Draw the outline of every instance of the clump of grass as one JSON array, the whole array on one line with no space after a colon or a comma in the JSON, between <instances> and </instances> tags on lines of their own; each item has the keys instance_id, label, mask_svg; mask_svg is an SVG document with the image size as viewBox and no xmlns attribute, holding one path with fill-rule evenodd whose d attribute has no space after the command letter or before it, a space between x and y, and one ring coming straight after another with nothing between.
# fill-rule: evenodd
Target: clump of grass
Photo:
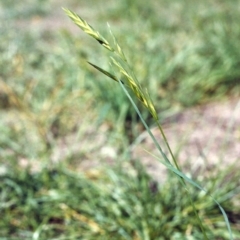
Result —
<instances>
[{"instance_id":1,"label":"clump of grass","mask_svg":"<svg viewBox=\"0 0 240 240\"><path fill-rule=\"evenodd\" d=\"M66 13L73 21L77 25L85 32L89 35L95 39L105 48L109 51L113 53L113 55L111 58L111 65L115 67L120 75L120 78L115 75L94 64L89 62L89 64L113 80L119 83L125 93L134 107L140 118L145 127L152 138L156 146L160 152L163 160L164 160L163 164L178 176L183 188L186 192L189 198L190 204L194 212L198 223L201 229L204 239L208 239L203 223L198 213L197 214L197 209L186 184L186 181L191 183L194 186L205 192L207 191L201 187L201 186L192 180L182 173L176 159L173 154L166 137L159 122L159 118L150 95L146 89L144 89L138 81L132 70L132 69L125 56L125 55L113 35L112 34L114 42L112 46L106 39L83 19L75 13L67 9L63 9ZM156 140L142 116L132 98L128 92L126 87L132 90L133 93L148 111L151 115L157 125L166 145L169 152L173 160L169 160ZM226 214L224 210L218 202L212 197L213 201L217 204L223 215L229 232L230 237L232 240L232 233L228 219Z\"/></svg>"},{"instance_id":2,"label":"clump of grass","mask_svg":"<svg viewBox=\"0 0 240 240\"><path fill-rule=\"evenodd\" d=\"M118 14L118 27L119 34L124 33L125 45L125 50L134 62L134 66L135 72L139 72L138 79L151 90L151 95L154 101L158 103L157 108L162 112L174 107L176 109L201 104L227 96L235 95L239 96L239 82L240 70L235 66L239 65L239 60L237 57L238 50L240 46L238 41L240 30L239 23L239 15L234 10L239 7L232 1L230 1L219 4L217 0L210 2L205 0L197 3L170 1L150 1L148 8L144 2L134 1L121 1L121 5L114 9ZM144 52L148 52L147 56L139 58L135 52L140 52L144 56ZM147 8L147 17L142 17ZM104 17L109 21L110 13ZM119 30L119 22L121 22L122 29ZM132 28L137 28L134 35ZM232 39L227 39L230 33ZM137 31L140 24L141 30ZM127 21L132 21L129 25ZM134 47L135 51L131 51Z\"/></svg>"},{"instance_id":3,"label":"clump of grass","mask_svg":"<svg viewBox=\"0 0 240 240\"><path fill-rule=\"evenodd\" d=\"M66 56L66 50L60 50L51 46L51 42L47 41L41 33L24 32L18 36L17 31L2 29L2 41L0 45L2 52L2 56L0 62L0 107L1 115L0 128L2 133L0 139L1 157L1 161L11 158L14 159L14 166L21 159L33 159L38 160L44 155L49 157L57 139L64 136L69 132L78 127L79 119L79 113L81 106L79 99L83 92L81 84L76 77L72 75L70 66L66 66L67 61L63 60ZM59 44L66 45L66 37L59 34ZM78 62L77 58L71 58L71 63ZM82 72L78 71L78 77L83 79ZM54 39L54 34L48 34L49 39ZM77 83L79 87L76 89L73 88ZM8 46L5 50L4 46ZM52 53L49 54L51 48Z\"/></svg>"},{"instance_id":4,"label":"clump of grass","mask_svg":"<svg viewBox=\"0 0 240 240\"><path fill-rule=\"evenodd\" d=\"M34 174L26 170L14 170L0 176L0 205L1 209L0 230L0 237L10 239L77 239L81 238L88 239L140 239L202 239L202 234L198 222L195 217L194 210L189 204L188 199L183 197L185 192L177 178L173 178L169 174L169 180L163 185L159 185L151 179L140 164L134 162L128 166L128 171L117 168L109 169L91 179L88 175L71 172L59 166L50 170L46 169ZM223 227L224 223L218 207L206 193L196 191L193 187L188 189L204 222L204 230L209 239L228 239L228 231ZM230 198L236 188L235 184L229 184L216 193L217 197L236 224L233 228L233 233L236 239L240 237L237 225L239 208L234 205ZM224 178L218 178L216 183L224 184Z\"/></svg>"}]
</instances>

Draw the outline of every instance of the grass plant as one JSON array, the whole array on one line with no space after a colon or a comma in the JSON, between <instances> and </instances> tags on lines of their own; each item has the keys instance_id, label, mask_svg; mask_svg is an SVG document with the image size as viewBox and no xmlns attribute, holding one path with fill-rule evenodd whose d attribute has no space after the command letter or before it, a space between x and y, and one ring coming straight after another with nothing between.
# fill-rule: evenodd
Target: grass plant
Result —
<instances>
[{"instance_id":1,"label":"grass plant","mask_svg":"<svg viewBox=\"0 0 240 240\"><path fill-rule=\"evenodd\" d=\"M90 20L106 39L94 34L100 43L106 44L105 49L101 50L94 40L85 37L67 25L58 0L50 1L46 0L33 2L28 0L23 3L19 1L0 1L0 8L0 54L0 217L0 239L16 240L23 239L164 239L202 239L202 232L191 204L178 178L170 173L165 183L160 184L147 174L143 166L125 153L131 141L142 131L141 120L136 111L138 109L147 126L151 126L156 118L163 119L184 108L231 96L239 96L239 59L238 55L240 30L239 23L239 3L233 0L222 2L214 0L210 3L206 0L198 2L186 1L149 1L147 7L144 1L109 1L97 0L81 1L71 0L66 3L67 7L81 12L85 19ZM210 195L220 203L228 215L234 239L240 239L239 216L239 173L234 169L227 169L220 174L216 168L216 174L206 178L193 179L193 182L206 187L208 194L198 190L190 184L186 185L200 218L207 237L211 239L229 239L229 234L220 210ZM116 150L116 166L103 164L107 157L101 155L101 148L110 145ZM101 168L88 171L80 164L85 161L90 165L95 161L101 162ZM112 26L118 42L113 38L106 45L112 34L101 24L108 21ZM96 68L118 81L105 81L106 75L97 73ZM187 178L175 168L173 160L169 159L173 165L167 165L183 178ZM109 52L114 58L109 66ZM103 127L105 141L100 135ZM133 106L127 97L127 93L133 101ZM86 59L94 65L95 69L87 63ZM123 55L119 42L127 56ZM130 66L126 59L131 59Z\"/></svg>"},{"instance_id":2,"label":"grass plant","mask_svg":"<svg viewBox=\"0 0 240 240\"><path fill-rule=\"evenodd\" d=\"M159 118L151 98L147 90L142 88L134 74L131 70L131 66L129 64L126 58L124 53L113 35L114 47L98 32L84 20L79 16L75 13L67 9L64 9L67 15L72 19L74 23L82 29L82 30L95 39L104 47L111 52L115 54L117 58L111 56L111 64L115 66L122 77L119 78L109 72L94 64L89 62L89 64L113 80L119 83L125 92L134 107L146 129L153 140L156 146L159 150L164 161L166 166L173 172L179 176L179 179L186 191L190 201L192 208L193 208L200 227L202 231L203 237L204 239L208 239L201 220L196 210L195 204L189 194L187 186L185 180L192 184L194 186L207 193L207 191L195 182L182 173L180 169L176 159L173 154L166 137L161 126L159 122ZM159 129L169 152L172 158L172 163L166 156L161 147L157 142L155 138L152 134L150 129L145 122L142 116L137 107L133 101L127 90L124 86L125 83L131 89L133 93L149 112L153 118ZM233 239L232 233L227 215L226 213L217 200L213 198L214 202L218 205L221 211L226 222L230 237L230 239Z\"/></svg>"}]
</instances>

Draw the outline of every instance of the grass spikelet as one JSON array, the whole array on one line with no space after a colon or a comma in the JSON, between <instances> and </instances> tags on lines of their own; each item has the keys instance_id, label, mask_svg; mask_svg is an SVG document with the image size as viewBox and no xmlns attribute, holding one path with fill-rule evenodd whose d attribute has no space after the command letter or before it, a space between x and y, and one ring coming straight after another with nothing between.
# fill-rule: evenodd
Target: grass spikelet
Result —
<instances>
[{"instance_id":1,"label":"grass spikelet","mask_svg":"<svg viewBox=\"0 0 240 240\"><path fill-rule=\"evenodd\" d=\"M63 8L63 9L67 15L71 18L73 22L85 32L89 35L93 37L95 39L103 46L107 49L111 51L114 51L110 46L106 39L102 36L91 26L88 23L75 13L67 9Z\"/></svg>"}]
</instances>

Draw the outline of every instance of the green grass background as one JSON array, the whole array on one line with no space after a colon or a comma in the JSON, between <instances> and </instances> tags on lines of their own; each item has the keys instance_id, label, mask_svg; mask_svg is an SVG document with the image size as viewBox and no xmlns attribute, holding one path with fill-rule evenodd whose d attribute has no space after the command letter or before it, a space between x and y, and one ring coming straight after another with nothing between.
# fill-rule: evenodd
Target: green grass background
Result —
<instances>
[{"instance_id":1,"label":"green grass background","mask_svg":"<svg viewBox=\"0 0 240 240\"><path fill-rule=\"evenodd\" d=\"M0 239L175 239L202 239L202 234L196 220L192 209L176 179L171 174L166 183L159 187L146 173L144 168L130 160L125 151L134 138L140 134L141 128L138 117L125 95L117 84L87 65L86 60L96 63L110 71L107 53L93 40L74 27L60 7L66 7L77 12L105 36L109 37L107 22L131 63L133 69L142 85L148 89L162 120L171 115L185 108L224 98L239 97L240 87L240 14L240 2L232 0L228 1L152 0L147 2L135 0L85 1L56 1L45 0L33 2L29 0L21 1L0 1L0 116L0 161L1 165L0 198ZM239 199L239 173L226 185L227 171L204 182L208 190L223 206L228 214L236 240L240 239L239 204L235 204ZM79 170L78 163L87 157L91 160L100 161L102 157L83 144L86 135L91 134L93 143L100 141L98 135L102 125L108 128L104 145L114 145L118 152L118 166L106 167L93 176ZM210 239L228 239L228 234L221 214L210 198L192 188L191 193ZM75 136L64 143L70 149L59 164L53 162L53 157L60 140ZM28 160L38 171L33 171L20 163ZM140 109L150 125L149 113L139 105ZM79 150L72 153L70 146L79 143ZM126 162L130 162L127 170L123 166Z\"/></svg>"}]
</instances>

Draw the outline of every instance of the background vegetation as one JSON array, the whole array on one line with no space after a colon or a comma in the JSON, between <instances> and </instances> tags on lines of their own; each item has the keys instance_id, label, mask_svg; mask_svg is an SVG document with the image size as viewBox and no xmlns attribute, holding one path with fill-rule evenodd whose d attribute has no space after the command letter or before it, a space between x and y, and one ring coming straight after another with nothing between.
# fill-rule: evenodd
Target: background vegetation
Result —
<instances>
[{"instance_id":1,"label":"background vegetation","mask_svg":"<svg viewBox=\"0 0 240 240\"><path fill-rule=\"evenodd\" d=\"M71 0L67 2L45 0L33 2L29 0L23 1L0 1L0 54L0 194L0 239L202 239L202 234L194 216L193 210L175 177L171 174L166 183L159 185L146 173L145 169L128 155L128 146L142 130L138 117L120 87L86 64L86 59L111 71L107 55L94 40L82 34L65 15L60 7L66 7L77 12L105 36L110 36L106 23L108 22L132 65L133 69L142 85L148 88L162 120L185 108L232 96L239 97L240 87L240 60L239 56L240 42L240 3L236 1L179 1L151 0L147 2L135 0L109 1L77 1ZM202 182L227 211L233 230L235 239L240 239L239 204L239 173L234 172L232 180L226 184L227 171ZM207 232L209 239L228 239L228 234L221 214L212 200L202 193L192 189L191 193ZM102 150L114 146L116 164L99 169L91 170L81 165L84 159L90 166L107 159ZM149 119L148 112L138 104L145 118Z\"/></svg>"}]
</instances>

